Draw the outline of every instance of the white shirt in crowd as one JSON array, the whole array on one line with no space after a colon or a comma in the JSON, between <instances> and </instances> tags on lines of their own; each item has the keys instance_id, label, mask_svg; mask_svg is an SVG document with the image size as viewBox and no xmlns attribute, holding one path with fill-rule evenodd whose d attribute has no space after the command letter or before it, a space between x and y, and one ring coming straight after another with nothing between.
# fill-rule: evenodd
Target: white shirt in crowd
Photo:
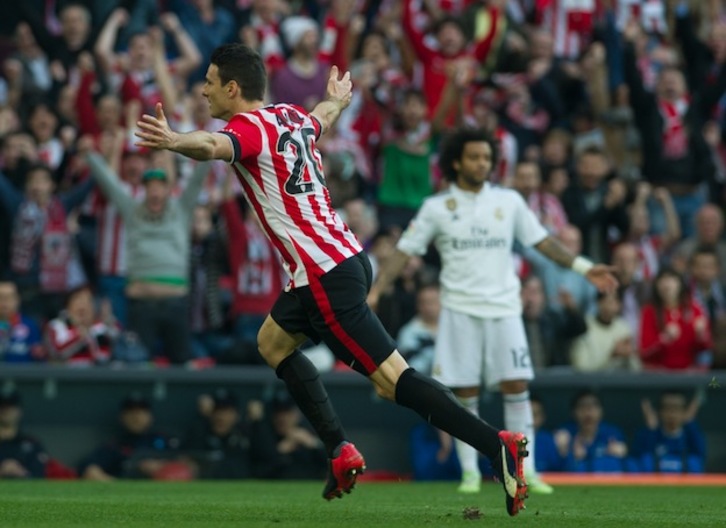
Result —
<instances>
[{"instance_id":1,"label":"white shirt in crowd","mask_svg":"<svg viewBox=\"0 0 726 528\"><path fill-rule=\"evenodd\" d=\"M418 213L400 239L397 248L407 254L423 255L432 241L443 259L440 277L442 306L455 311L483 318L521 316L520 281L516 274L512 249L515 240L527 247L541 242L548 234L519 194L511 189L495 187L487 182L479 193L463 191L453 183L448 190L426 199Z\"/></svg>"}]
</instances>

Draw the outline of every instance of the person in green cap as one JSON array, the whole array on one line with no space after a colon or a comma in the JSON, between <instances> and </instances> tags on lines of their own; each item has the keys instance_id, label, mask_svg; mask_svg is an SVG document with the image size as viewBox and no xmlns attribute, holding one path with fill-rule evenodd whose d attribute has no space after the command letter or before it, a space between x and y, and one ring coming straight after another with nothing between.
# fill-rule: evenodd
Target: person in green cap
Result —
<instances>
[{"instance_id":1,"label":"person in green cap","mask_svg":"<svg viewBox=\"0 0 726 528\"><path fill-rule=\"evenodd\" d=\"M128 304L128 329L136 334L143 345L152 356L162 358L178 364L187 361L191 356L188 318L181 316L189 312L189 295L190 229L194 209L204 179L208 171L208 164L199 162L179 197L172 195L173 185L164 169L152 168L143 173L142 180L145 190L145 199L138 203L122 186L118 177L99 154L91 152L88 156L88 162L93 176L107 198L118 208L126 227L126 249L128 265L128 283L126 289Z\"/></svg>"}]
</instances>

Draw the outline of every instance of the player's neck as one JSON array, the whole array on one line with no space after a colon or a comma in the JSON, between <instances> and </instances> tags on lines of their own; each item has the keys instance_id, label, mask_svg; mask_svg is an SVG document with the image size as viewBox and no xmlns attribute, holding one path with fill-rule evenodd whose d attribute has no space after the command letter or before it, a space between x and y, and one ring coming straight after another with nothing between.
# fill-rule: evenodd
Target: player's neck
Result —
<instances>
[{"instance_id":1,"label":"player's neck","mask_svg":"<svg viewBox=\"0 0 726 528\"><path fill-rule=\"evenodd\" d=\"M261 100L248 101L246 100L241 100L236 102L229 109L225 114L220 116L221 119L228 121L235 115L242 113L246 113L254 111L264 106L266 104Z\"/></svg>"},{"instance_id":2,"label":"player's neck","mask_svg":"<svg viewBox=\"0 0 726 528\"><path fill-rule=\"evenodd\" d=\"M485 182L479 183L474 184L469 182L463 181L460 179L455 183L460 190L477 194L483 189Z\"/></svg>"}]
</instances>

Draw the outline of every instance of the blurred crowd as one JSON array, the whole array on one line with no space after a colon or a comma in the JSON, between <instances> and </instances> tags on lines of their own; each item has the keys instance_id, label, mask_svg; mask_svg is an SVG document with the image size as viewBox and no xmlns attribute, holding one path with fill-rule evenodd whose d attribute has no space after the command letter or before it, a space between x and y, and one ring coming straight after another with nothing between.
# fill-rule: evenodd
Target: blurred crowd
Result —
<instances>
[{"instance_id":1,"label":"blurred crowd","mask_svg":"<svg viewBox=\"0 0 726 528\"><path fill-rule=\"evenodd\" d=\"M321 443L287 393L270 388L258 400L242 401L231 390L220 388L212 392L200 394L191 419L179 424L175 433L160 427L154 419L160 416L151 399L138 392L129 393L109 415L116 414L115 427L109 430L98 428L95 437L102 439L94 446L89 434L76 461L65 459L53 451L52 438L31 435L24 426L22 397L17 391L0 391L0 479L36 478L108 481L119 479L189 480L196 479L323 479L327 469L327 456ZM605 420L601 401L596 393L586 390L576 394L571 403L572 420L550 430L543 402L536 397L532 399L537 447L535 462L538 471L584 473L704 473L706 469L706 438L696 419L704 395L698 393L692 398L678 390L667 390L660 395L655 406L648 398L642 401L643 424L629 438L615 422ZM461 470L451 437L425 422L411 429L409 446L411 471L403 473L385 468L369 472L366 477L375 479L456 480L461 479ZM483 475L493 476L488 460L482 457L480 463Z\"/></svg>"},{"instance_id":2,"label":"blurred crowd","mask_svg":"<svg viewBox=\"0 0 726 528\"><path fill-rule=\"evenodd\" d=\"M197 164L171 154L145 151L134 146L135 122L161 102L174 130L220 130L224 124L209 117L204 81L209 55L221 43L241 41L261 52L269 72L268 99L312 107L323 97L330 64L352 72L354 100L334 128L319 141L332 202L364 245L376 268L391 255L399 235L425 199L445 186L436 164L439 139L453 126L477 126L498 139L500 157L491 181L518 190L545 226L572 251L612 265L621 283L617 294L600 295L577 273L557 267L524 248L515 248L526 328L535 367L570 366L583 371L726 368L726 243L723 218L726 199L726 2L718 0L26 0L4 10L0 28L0 361L64 363L79 366L144 363L205 365L259 363L255 335L285 281L276 252L241 199L239 186L225 163ZM438 317L437 254L414 259L377 307L380 317L414 367L430 368ZM320 368L337 368L328 350L310 346Z\"/></svg>"},{"instance_id":3,"label":"blurred crowd","mask_svg":"<svg viewBox=\"0 0 726 528\"><path fill-rule=\"evenodd\" d=\"M102 440L95 446L90 442L82 447L86 450L77 461L61 460L45 448L44 440L27 433L23 425L23 403L21 394L13 390L0 392L0 479L34 478L67 479L81 478L98 481L112 481L120 478L170 480L260 478L265 479L324 479L327 469L327 455L321 442L304 421L302 414L286 392L268 391L258 400L240 401L236 394L228 389L219 388L211 393L200 394L190 422L181 425L177 435L159 427L155 421L157 414L150 398L139 392L129 393L121 400L117 409L110 409L110 415L116 414L116 426L100 435Z\"/></svg>"}]
</instances>

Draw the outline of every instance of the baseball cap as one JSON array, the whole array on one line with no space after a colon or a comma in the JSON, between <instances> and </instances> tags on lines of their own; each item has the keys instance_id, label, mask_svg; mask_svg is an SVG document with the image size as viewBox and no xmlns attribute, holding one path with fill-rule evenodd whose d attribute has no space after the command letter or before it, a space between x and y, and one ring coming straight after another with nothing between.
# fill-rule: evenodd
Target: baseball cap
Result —
<instances>
[{"instance_id":1,"label":"baseball cap","mask_svg":"<svg viewBox=\"0 0 726 528\"><path fill-rule=\"evenodd\" d=\"M121 411L129 410L134 409L143 409L150 410L151 406L150 402L144 395L139 392L132 392L125 396L121 403L120 407Z\"/></svg>"},{"instance_id":2,"label":"baseball cap","mask_svg":"<svg viewBox=\"0 0 726 528\"><path fill-rule=\"evenodd\" d=\"M20 406L21 402L20 394L15 390L9 390L0 392L0 407L9 407L11 406L16 407Z\"/></svg>"},{"instance_id":3,"label":"baseball cap","mask_svg":"<svg viewBox=\"0 0 726 528\"><path fill-rule=\"evenodd\" d=\"M235 394L227 389L221 388L215 391L212 396L214 403L214 409L231 408L238 408L238 400Z\"/></svg>"},{"instance_id":4,"label":"baseball cap","mask_svg":"<svg viewBox=\"0 0 726 528\"><path fill-rule=\"evenodd\" d=\"M158 168L154 168L145 171L142 175L142 182L146 183L145 182L153 180L167 181L168 179L166 173L163 169Z\"/></svg>"}]
</instances>

